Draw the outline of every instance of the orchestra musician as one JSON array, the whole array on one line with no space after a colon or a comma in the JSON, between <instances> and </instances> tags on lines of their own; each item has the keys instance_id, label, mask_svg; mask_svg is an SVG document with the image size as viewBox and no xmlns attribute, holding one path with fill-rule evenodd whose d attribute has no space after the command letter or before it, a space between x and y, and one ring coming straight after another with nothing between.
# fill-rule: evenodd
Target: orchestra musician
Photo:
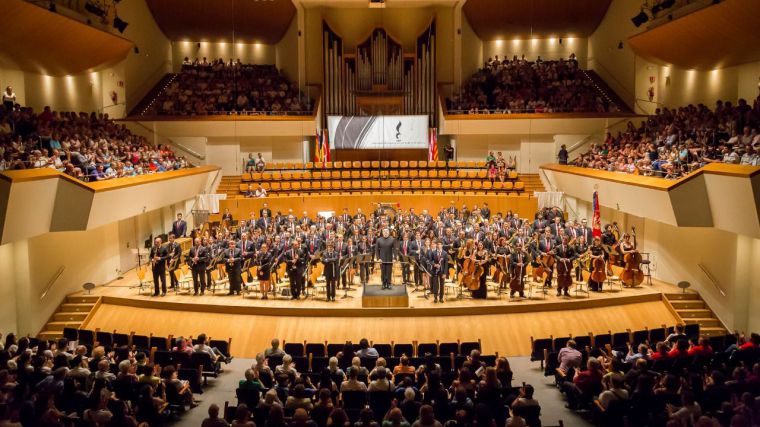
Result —
<instances>
[{"instance_id":1,"label":"orchestra musician","mask_svg":"<svg viewBox=\"0 0 760 427\"><path fill-rule=\"evenodd\" d=\"M572 266L574 261L576 257L575 253L571 245L569 245L567 237L563 237L562 241L560 245L556 247L555 253L558 263L561 262L568 264L568 271L572 271ZM568 283L563 287L560 280L558 280L557 292L557 296L561 296L564 291L564 296L570 296L568 290Z\"/></svg>"},{"instance_id":2,"label":"orchestra musician","mask_svg":"<svg viewBox=\"0 0 760 427\"><path fill-rule=\"evenodd\" d=\"M549 227L546 227L544 235L542 236L538 246L538 249L541 257L549 256L553 255L556 248L556 241L554 236L553 236ZM547 274L546 278L544 282L544 287L551 288L553 277L554 269L550 266L544 266L545 270Z\"/></svg>"},{"instance_id":3,"label":"orchestra musician","mask_svg":"<svg viewBox=\"0 0 760 427\"><path fill-rule=\"evenodd\" d=\"M411 256L412 243L409 239L409 235L407 231L402 234L402 240L399 244L399 254L406 256ZM402 265L402 283L406 284L410 283L410 279L411 267L407 262Z\"/></svg>"},{"instance_id":4,"label":"orchestra musician","mask_svg":"<svg viewBox=\"0 0 760 427\"><path fill-rule=\"evenodd\" d=\"M359 255L366 255L372 253L372 246L369 241L367 235L361 235L360 240L357 245L357 250ZM363 286L367 284L369 280L371 263L363 262L359 265L360 281Z\"/></svg>"},{"instance_id":5,"label":"orchestra musician","mask_svg":"<svg viewBox=\"0 0 760 427\"><path fill-rule=\"evenodd\" d=\"M411 247L410 251L411 255L418 264L414 269L414 281L416 287L422 286L422 272L419 264L421 261L422 252L424 249L422 237L419 231L415 233L415 240L411 242Z\"/></svg>"},{"instance_id":6,"label":"orchestra musician","mask_svg":"<svg viewBox=\"0 0 760 427\"><path fill-rule=\"evenodd\" d=\"M273 266L274 258L273 252L269 248L269 246L265 241L260 247L255 259L255 263L258 267L257 272L257 276L259 283L260 291L264 300L268 299L268 294L271 289L271 271Z\"/></svg>"},{"instance_id":7,"label":"orchestra musician","mask_svg":"<svg viewBox=\"0 0 760 427\"><path fill-rule=\"evenodd\" d=\"M324 275L326 282L326 297L327 301L335 301L336 289L336 283L340 275L339 270L338 253L335 251L333 242L329 241L325 250L322 256L322 262L324 265Z\"/></svg>"},{"instance_id":8,"label":"orchestra musician","mask_svg":"<svg viewBox=\"0 0 760 427\"><path fill-rule=\"evenodd\" d=\"M194 239L194 244L188 253L187 262L191 268L194 291L194 295L198 295L200 288L200 294L203 295L206 288L206 270L209 260L209 252L208 248L201 245L202 240L199 236Z\"/></svg>"},{"instance_id":9,"label":"orchestra musician","mask_svg":"<svg viewBox=\"0 0 760 427\"><path fill-rule=\"evenodd\" d=\"M229 282L229 291L228 295L240 295L242 286L242 264L243 262L241 249L237 248L234 240L229 240L228 247L225 251L224 255L224 259Z\"/></svg>"},{"instance_id":10,"label":"orchestra musician","mask_svg":"<svg viewBox=\"0 0 760 427\"><path fill-rule=\"evenodd\" d=\"M286 250L284 254L286 259L288 277L290 281L291 299L298 300L304 288L305 281L304 276L306 266L306 255L301 244L300 238L296 238L295 243Z\"/></svg>"},{"instance_id":11,"label":"orchestra musician","mask_svg":"<svg viewBox=\"0 0 760 427\"><path fill-rule=\"evenodd\" d=\"M169 256L167 248L162 245L162 239L158 237L155 238L153 247L152 247L149 255L151 262L154 286L154 291L153 296L159 296L159 282L160 280L161 292L161 296L165 296L167 291L166 282L166 262Z\"/></svg>"},{"instance_id":12,"label":"orchestra musician","mask_svg":"<svg viewBox=\"0 0 760 427\"><path fill-rule=\"evenodd\" d=\"M582 272L583 267L582 265L582 261L585 256L587 259L587 253L589 250L589 246L585 237L583 234L579 234L574 245L573 250L575 251L576 257L578 261L575 267L575 277L578 282L583 281Z\"/></svg>"},{"instance_id":13,"label":"orchestra musician","mask_svg":"<svg viewBox=\"0 0 760 427\"><path fill-rule=\"evenodd\" d=\"M524 279L526 270L530 257L527 252L526 252L522 243L518 243L514 251L510 256L510 263L511 277L518 276L518 282L516 287L510 287L510 298L513 298L515 293L519 293L520 298L525 298L524 289Z\"/></svg>"},{"instance_id":14,"label":"orchestra musician","mask_svg":"<svg viewBox=\"0 0 760 427\"><path fill-rule=\"evenodd\" d=\"M588 269L589 273L593 272L593 268L594 260L600 259L606 262L605 260L607 255L603 248L602 243L600 237L594 237L592 243L591 247L589 249L590 260ZM591 291L601 292L603 283L594 281L590 274L588 281L588 286ZM605 265L605 271L607 268Z\"/></svg>"},{"instance_id":15,"label":"orchestra musician","mask_svg":"<svg viewBox=\"0 0 760 427\"><path fill-rule=\"evenodd\" d=\"M182 251L180 246L175 241L175 236L173 232L168 235L168 242L166 246L169 258L167 264L169 269L170 285L171 289L177 290L179 286L175 271L179 269L180 265L180 260Z\"/></svg>"},{"instance_id":16,"label":"orchestra musician","mask_svg":"<svg viewBox=\"0 0 760 427\"><path fill-rule=\"evenodd\" d=\"M444 279L448 272L449 266L449 255L443 249L443 244L441 240L437 241L435 250L430 249L424 257L429 268L430 278L430 289L434 296L434 303L444 303Z\"/></svg>"},{"instance_id":17,"label":"orchestra musician","mask_svg":"<svg viewBox=\"0 0 760 427\"><path fill-rule=\"evenodd\" d=\"M478 277L479 285L478 289L472 291L472 298L479 299L487 299L487 288L486 281L488 274L488 262L490 258L488 252L485 248L484 242L482 240L477 243L477 247L474 253L476 264L479 268L480 274Z\"/></svg>"}]
</instances>

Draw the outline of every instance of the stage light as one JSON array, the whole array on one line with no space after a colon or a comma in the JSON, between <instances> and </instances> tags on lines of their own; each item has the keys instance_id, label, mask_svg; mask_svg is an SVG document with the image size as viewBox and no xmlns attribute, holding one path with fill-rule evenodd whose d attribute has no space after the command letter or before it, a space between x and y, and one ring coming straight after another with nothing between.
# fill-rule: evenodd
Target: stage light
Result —
<instances>
[{"instance_id":1,"label":"stage light","mask_svg":"<svg viewBox=\"0 0 760 427\"><path fill-rule=\"evenodd\" d=\"M648 15L645 13L643 9L642 9L640 13L631 19L632 23L637 27L639 27L643 24L647 22L649 19Z\"/></svg>"},{"instance_id":2,"label":"stage light","mask_svg":"<svg viewBox=\"0 0 760 427\"><path fill-rule=\"evenodd\" d=\"M675 0L664 0L659 4L662 9L667 9L673 7L675 3Z\"/></svg>"},{"instance_id":3,"label":"stage light","mask_svg":"<svg viewBox=\"0 0 760 427\"><path fill-rule=\"evenodd\" d=\"M49 11L55 13L57 12L57 8L55 2L51 0L48 9Z\"/></svg>"},{"instance_id":4,"label":"stage light","mask_svg":"<svg viewBox=\"0 0 760 427\"><path fill-rule=\"evenodd\" d=\"M561 46L563 43L563 38L560 37L558 41Z\"/></svg>"},{"instance_id":5,"label":"stage light","mask_svg":"<svg viewBox=\"0 0 760 427\"><path fill-rule=\"evenodd\" d=\"M125 30L129 24L121 19L117 16L115 16L113 22L112 26L120 32L120 33L124 33Z\"/></svg>"}]
</instances>

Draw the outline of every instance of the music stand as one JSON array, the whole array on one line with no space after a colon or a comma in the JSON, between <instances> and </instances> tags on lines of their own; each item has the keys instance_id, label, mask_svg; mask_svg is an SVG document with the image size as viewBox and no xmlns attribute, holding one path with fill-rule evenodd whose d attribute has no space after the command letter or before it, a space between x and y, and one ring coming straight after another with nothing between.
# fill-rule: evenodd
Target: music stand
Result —
<instances>
[{"instance_id":1,"label":"music stand","mask_svg":"<svg viewBox=\"0 0 760 427\"><path fill-rule=\"evenodd\" d=\"M428 274L429 277L433 277L432 276L428 270L424 268L424 266L418 262L418 260L412 257L409 257L410 261L410 263L416 270L418 267L423 274ZM422 289L423 293L422 298L428 299L429 291L429 284L427 289L426 289L423 283L423 287ZM416 284L415 282L415 289L412 291L418 291L418 287L417 289Z\"/></svg>"},{"instance_id":2,"label":"music stand","mask_svg":"<svg viewBox=\"0 0 760 427\"><path fill-rule=\"evenodd\" d=\"M340 268L340 276L344 273L352 263L356 261L357 256L353 256L351 257L345 258L341 260L342 265ZM344 287L344 294L341 299L353 298L353 296L347 294L349 290L355 290L351 286L353 281L353 277L347 278L348 282L348 286Z\"/></svg>"},{"instance_id":3,"label":"music stand","mask_svg":"<svg viewBox=\"0 0 760 427\"><path fill-rule=\"evenodd\" d=\"M405 283L403 279L403 274L404 266L405 264L409 265L410 269L410 274L411 272L411 267L415 264L409 260L414 259L410 256L399 253L398 256L398 260L400 263L402 267L402 284L406 284ZM418 290L415 282L415 289L412 291L415 292Z\"/></svg>"},{"instance_id":4,"label":"music stand","mask_svg":"<svg viewBox=\"0 0 760 427\"><path fill-rule=\"evenodd\" d=\"M317 250L314 254L309 260L305 274L306 276L304 280L305 286L304 292L305 294L305 298L308 298L310 296L316 297L316 293L309 295L309 288L308 284L309 282L308 278L311 270L316 263L321 261L322 250ZM312 283L312 288L316 289L316 283Z\"/></svg>"},{"instance_id":5,"label":"music stand","mask_svg":"<svg viewBox=\"0 0 760 427\"><path fill-rule=\"evenodd\" d=\"M369 265L373 263L373 254L368 253L366 254L360 254L356 256L357 262L360 266L360 271L362 265L367 265L367 282L369 281ZM367 283L363 283L365 287ZM361 281L361 276L360 279Z\"/></svg>"}]
</instances>

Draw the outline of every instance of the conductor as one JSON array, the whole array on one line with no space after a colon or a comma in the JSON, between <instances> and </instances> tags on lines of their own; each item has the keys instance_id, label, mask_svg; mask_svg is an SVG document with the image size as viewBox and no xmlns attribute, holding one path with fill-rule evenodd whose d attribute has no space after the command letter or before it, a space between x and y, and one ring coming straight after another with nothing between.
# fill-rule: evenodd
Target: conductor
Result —
<instances>
[{"instance_id":1,"label":"conductor","mask_svg":"<svg viewBox=\"0 0 760 427\"><path fill-rule=\"evenodd\" d=\"M396 242L395 238L390 237L390 233L388 228L383 228L381 237L378 238L375 245L375 257L381 261L381 275L382 289L391 289L392 266Z\"/></svg>"}]
</instances>

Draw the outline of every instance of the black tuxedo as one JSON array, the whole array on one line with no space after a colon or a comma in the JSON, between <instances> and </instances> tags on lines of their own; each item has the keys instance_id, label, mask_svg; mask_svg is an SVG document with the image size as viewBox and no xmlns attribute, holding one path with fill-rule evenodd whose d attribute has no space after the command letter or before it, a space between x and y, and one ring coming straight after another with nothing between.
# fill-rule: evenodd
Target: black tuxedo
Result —
<instances>
[{"instance_id":1,"label":"black tuxedo","mask_svg":"<svg viewBox=\"0 0 760 427\"><path fill-rule=\"evenodd\" d=\"M151 249L150 255L154 284L154 296L159 296L159 280L161 284L161 291L164 295L166 292L166 262L169 256L168 249L165 245L158 247L154 245Z\"/></svg>"},{"instance_id":2,"label":"black tuxedo","mask_svg":"<svg viewBox=\"0 0 760 427\"><path fill-rule=\"evenodd\" d=\"M172 225L172 232L175 236L176 237L185 237L186 233L186 228L187 226L186 221L182 220L176 220Z\"/></svg>"},{"instance_id":3,"label":"black tuxedo","mask_svg":"<svg viewBox=\"0 0 760 427\"><path fill-rule=\"evenodd\" d=\"M327 292L327 301L334 300L336 292L336 283L340 275L340 267L338 261L339 254L334 250L328 250L322 253L322 261L324 265L324 274L327 285L326 294Z\"/></svg>"},{"instance_id":4,"label":"black tuxedo","mask_svg":"<svg viewBox=\"0 0 760 427\"><path fill-rule=\"evenodd\" d=\"M443 301L444 295L444 279L448 271L449 257L447 251L435 249L436 250L429 250L426 256L430 271L430 290L436 301Z\"/></svg>"},{"instance_id":5,"label":"black tuxedo","mask_svg":"<svg viewBox=\"0 0 760 427\"><path fill-rule=\"evenodd\" d=\"M381 267L381 276L382 286L385 288L390 288L391 282L392 264L396 247L396 239L390 236L386 238L381 236L375 241L375 258L378 258L382 262Z\"/></svg>"},{"instance_id":6,"label":"black tuxedo","mask_svg":"<svg viewBox=\"0 0 760 427\"><path fill-rule=\"evenodd\" d=\"M284 253L287 267L287 272L290 280L292 299L298 299L304 288L304 276L307 260L307 253L301 248L293 246Z\"/></svg>"},{"instance_id":7,"label":"black tuxedo","mask_svg":"<svg viewBox=\"0 0 760 427\"><path fill-rule=\"evenodd\" d=\"M182 251L180 246L176 243L168 243L165 245L168 253L167 266L169 269L169 274L171 287L176 289L178 286L178 280L175 274L175 270L179 268L180 263L178 262L175 263L174 260L179 260ZM177 267L173 269L173 263Z\"/></svg>"},{"instance_id":8,"label":"black tuxedo","mask_svg":"<svg viewBox=\"0 0 760 427\"><path fill-rule=\"evenodd\" d=\"M272 213L271 209L267 208L263 208L259 210L259 217L263 217L265 212L270 219L272 217Z\"/></svg>"},{"instance_id":9,"label":"black tuxedo","mask_svg":"<svg viewBox=\"0 0 760 427\"><path fill-rule=\"evenodd\" d=\"M418 263L422 261L421 258L425 255L423 254L424 248L424 240L415 240L411 242L411 254ZM414 280L416 286L421 286L422 282L422 272L419 267L415 267L414 272Z\"/></svg>"},{"instance_id":10,"label":"black tuxedo","mask_svg":"<svg viewBox=\"0 0 760 427\"><path fill-rule=\"evenodd\" d=\"M203 246L193 246L190 250L188 256L187 263L191 266L194 290L194 293L198 293L199 287L201 294L203 294L207 285L206 278L206 269L210 260L210 252L208 248ZM194 261L196 257L198 261Z\"/></svg>"},{"instance_id":11,"label":"black tuxedo","mask_svg":"<svg viewBox=\"0 0 760 427\"><path fill-rule=\"evenodd\" d=\"M224 259L230 287L229 295L238 294L241 292L242 284L242 263L243 265L242 251L236 247L231 249L227 248L224 253Z\"/></svg>"}]
</instances>

